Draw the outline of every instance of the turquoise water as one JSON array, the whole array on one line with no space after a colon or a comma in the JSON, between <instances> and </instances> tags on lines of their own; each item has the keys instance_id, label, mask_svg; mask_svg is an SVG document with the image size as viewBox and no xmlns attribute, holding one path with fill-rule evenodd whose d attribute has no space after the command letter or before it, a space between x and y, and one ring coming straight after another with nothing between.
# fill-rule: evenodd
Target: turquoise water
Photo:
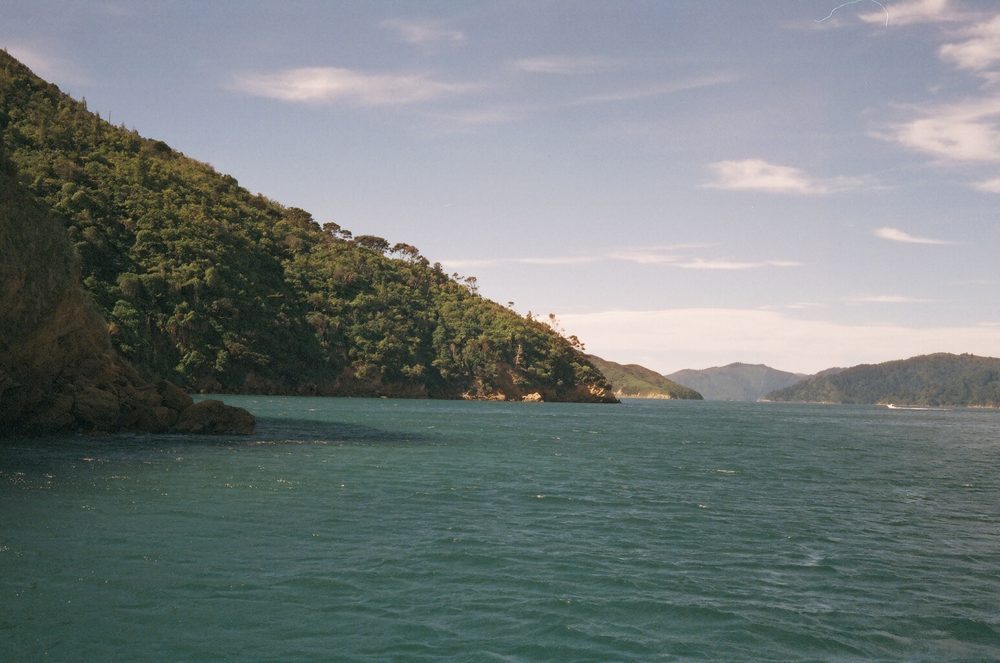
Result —
<instances>
[{"instance_id":1,"label":"turquoise water","mask_svg":"<svg viewBox=\"0 0 1000 663\"><path fill-rule=\"evenodd\" d=\"M335 661L987 660L1000 658L1000 417L997 411L893 411L868 407L639 401L613 406L291 398L225 397L259 415L259 433L246 439L139 436L8 441L0 447L0 660Z\"/></svg>"}]
</instances>

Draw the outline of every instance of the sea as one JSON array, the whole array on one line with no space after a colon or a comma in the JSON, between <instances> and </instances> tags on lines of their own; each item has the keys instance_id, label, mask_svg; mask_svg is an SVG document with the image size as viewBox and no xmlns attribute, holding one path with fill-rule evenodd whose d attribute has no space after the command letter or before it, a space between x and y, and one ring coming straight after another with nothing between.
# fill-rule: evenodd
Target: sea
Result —
<instances>
[{"instance_id":1,"label":"sea","mask_svg":"<svg viewBox=\"0 0 1000 663\"><path fill-rule=\"evenodd\" d=\"M225 396L258 415L258 432L249 436L117 435L5 440L0 446L0 661L1000 661L1000 411L990 410L913 411L860 406L630 400L613 405Z\"/></svg>"}]
</instances>

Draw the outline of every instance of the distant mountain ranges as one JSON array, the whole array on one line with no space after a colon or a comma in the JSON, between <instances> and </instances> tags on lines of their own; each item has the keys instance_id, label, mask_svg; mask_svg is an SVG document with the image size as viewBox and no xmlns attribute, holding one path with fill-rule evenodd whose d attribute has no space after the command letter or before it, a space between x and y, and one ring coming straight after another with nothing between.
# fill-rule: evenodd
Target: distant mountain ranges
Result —
<instances>
[{"instance_id":1,"label":"distant mountain ranges","mask_svg":"<svg viewBox=\"0 0 1000 663\"><path fill-rule=\"evenodd\" d=\"M960 355L940 353L871 365L861 365L850 368L830 368L811 376L777 370L764 365L739 363L699 370L688 369L665 375L634 364L624 366L595 357L590 358L605 373L618 397L659 398L691 398L676 389L680 387L695 391L706 400L803 402L853 404L887 404L918 406L949 406L1000 407L1000 359L966 354Z\"/></svg>"},{"instance_id":2,"label":"distant mountain ranges","mask_svg":"<svg viewBox=\"0 0 1000 663\"><path fill-rule=\"evenodd\" d=\"M708 400L755 401L760 399L770 392L790 386L808 377L803 374L792 373L779 370L760 364L749 364L737 362L720 367L714 367L701 370L686 369L666 375L669 379L698 391Z\"/></svg>"}]
</instances>

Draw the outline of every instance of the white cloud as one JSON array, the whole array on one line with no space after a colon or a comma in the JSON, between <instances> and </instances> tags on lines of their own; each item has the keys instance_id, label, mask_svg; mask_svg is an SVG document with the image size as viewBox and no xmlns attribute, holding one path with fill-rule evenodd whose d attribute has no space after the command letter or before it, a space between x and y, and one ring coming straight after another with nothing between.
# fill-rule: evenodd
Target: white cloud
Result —
<instances>
[{"instance_id":1,"label":"white cloud","mask_svg":"<svg viewBox=\"0 0 1000 663\"><path fill-rule=\"evenodd\" d=\"M861 20L869 23L885 25L888 17L889 26L902 26L922 23L945 22L960 20L962 15L952 4L949 0L904 0L890 3L889 0L883 0L879 3L885 8L858 15Z\"/></svg>"},{"instance_id":2,"label":"white cloud","mask_svg":"<svg viewBox=\"0 0 1000 663\"><path fill-rule=\"evenodd\" d=\"M948 245L955 244L955 242L946 240L914 236L907 233L899 229L888 227L882 227L873 231L874 235L880 238L896 242L929 245Z\"/></svg>"},{"instance_id":3,"label":"white cloud","mask_svg":"<svg viewBox=\"0 0 1000 663\"><path fill-rule=\"evenodd\" d=\"M1000 97L989 97L930 109L924 112L922 117L893 125L885 132L874 134L878 137L896 142L908 148L929 154L945 160L960 161L1000 161L1000 129L997 125L997 120L1000 116Z\"/></svg>"},{"instance_id":4,"label":"white cloud","mask_svg":"<svg viewBox=\"0 0 1000 663\"><path fill-rule=\"evenodd\" d=\"M863 181L855 178L836 178L824 180L813 178L798 168L773 164L760 159L716 161L708 166L715 173L715 180L704 185L709 188L715 188L728 190L807 195L825 194L860 187Z\"/></svg>"},{"instance_id":5,"label":"white cloud","mask_svg":"<svg viewBox=\"0 0 1000 663\"><path fill-rule=\"evenodd\" d=\"M512 65L515 69L528 73L562 75L577 75L598 73L618 67L620 62L608 58L593 56L545 56L515 60Z\"/></svg>"},{"instance_id":6,"label":"white cloud","mask_svg":"<svg viewBox=\"0 0 1000 663\"><path fill-rule=\"evenodd\" d=\"M342 102L360 106L401 105L430 101L443 96L469 91L473 86L434 80L422 74L369 74L342 68L328 67L311 67L284 70L266 73L250 73L237 76L230 87L235 90L254 95L290 102L305 103L328 102L333 103Z\"/></svg>"},{"instance_id":7,"label":"white cloud","mask_svg":"<svg viewBox=\"0 0 1000 663\"><path fill-rule=\"evenodd\" d=\"M881 303L898 304L921 303L927 303L933 300L896 295L871 295L867 296L857 297L847 300L856 303Z\"/></svg>"},{"instance_id":8,"label":"white cloud","mask_svg":"<svg viewBox=\"0 0 1000 663\"><path fill-rule=\"evenodd\" d=\"M1000 62L1000 16L996 16L992 20L977 24L964 31L964 35L968 37L965 41L955 43L943 44L938 51L941 58L952 63L959 68L978 71L986 69Z\"/></svg>"},{"instance_id":9,"label":"white cloud","mask_svg":"<svg viewBox=\"0 0 1000 663\"><path fill-rule=\"evenodd\" d=\"M974 188L980 191L992 193L1000 193L1000 177L977 182L972 185Z\"/></svg>"},{"instance_id":10,"label":"white cloud","mask_svg":"<svg viewBox=\"0 0 1000 663\"><path fill-rule=\"evenodd\" d=\"M382 22L382 27L392 30L405 42L419 46L426 46L438 43L459 43L465 41L465 34L459 30L450 27L440 21L424 20L390 19Z\"/></svg>"},{"instance_id":11,"label":"white cloud","mask_svg":"<svg viewBox=\"0 0 1000 663\"><path fill-rule=\"evenodd\" d=\"M1000 337L995 328L986 326L918 327L840 323L826 320L803 320L775 310L694 308L638 311L613 311L579 314L559 314L558 318L569 333L575 334L587 344L588 350L607 359L623 363L638 363L665 373L681 369L723 365L736 361L767 364L780 369L811 373L830 367L880 362L934 352L969 352L990 356L1000 356Z\"/></svg>"}]
</instances>

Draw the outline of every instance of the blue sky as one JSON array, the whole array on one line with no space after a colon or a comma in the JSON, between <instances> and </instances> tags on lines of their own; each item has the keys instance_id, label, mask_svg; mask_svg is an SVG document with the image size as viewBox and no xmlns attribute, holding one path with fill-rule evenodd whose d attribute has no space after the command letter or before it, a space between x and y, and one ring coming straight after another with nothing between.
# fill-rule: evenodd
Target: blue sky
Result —
<instances>
[{"instance_id":1,"label":"blue sky","mask_svg":"<svg viewBox=\"0 0 1000 663\"><path fill-rule=\"evenodd\" d=\"M451 272L477 276L481 293L525 313L554 314L596 354L666 372L743 361L806 372L946 350L1000 356L1000 5L969 0L864 0L844 4L822 0L575 2L61 2L0 0L0 45L114 123L123 123L236 177L247 188L355 231L411 243Z\"/></svg>"}]
</instances>

